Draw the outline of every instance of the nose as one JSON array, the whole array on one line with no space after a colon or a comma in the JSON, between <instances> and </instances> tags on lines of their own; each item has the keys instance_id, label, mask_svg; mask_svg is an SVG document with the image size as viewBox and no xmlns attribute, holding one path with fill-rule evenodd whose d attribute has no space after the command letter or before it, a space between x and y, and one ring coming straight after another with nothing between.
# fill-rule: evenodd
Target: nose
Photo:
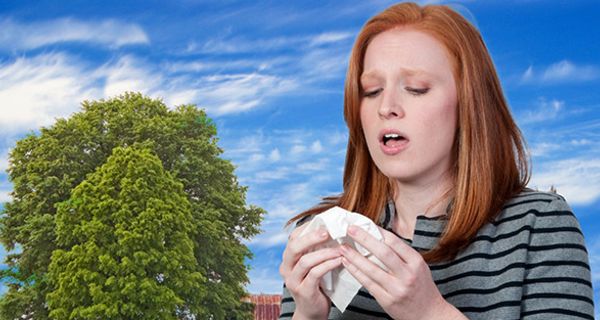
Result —
<instances>
[{"instance_id":1,"label":"nose","mask_svg":"<svg viewBox=\"0 0 600 320\"><path fill-rule=\"evenodd\" d=\"M389 88L382 91L383 95L380 106L378 110L379 115L383 118L387 119L394 118L399 118L404 117L404 109L402 105L399 90Z\"/></svg>"}]
</instances>

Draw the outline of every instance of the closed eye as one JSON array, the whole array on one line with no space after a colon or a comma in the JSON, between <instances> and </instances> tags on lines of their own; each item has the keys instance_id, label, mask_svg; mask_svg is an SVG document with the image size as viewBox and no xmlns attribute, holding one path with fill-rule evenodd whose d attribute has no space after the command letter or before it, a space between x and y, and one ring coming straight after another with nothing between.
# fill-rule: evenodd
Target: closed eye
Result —
<instances>
[{"instance_id":1,"label":"closed eye","mask_svg":"<svg viewBox=\"0 0 600 320\"><path fill-rule=\"evenodd\" d=\"M427 93L430 89L428 88L418 88L406 87L405 90L406 90L411 94L417 96L423 95Z\"/></svg>"},{"instance_id":2,"label":"closed eye","mask_svg":"<svg viewBox=\"0 0 600 320\"><path fill-rule=\"evenodd\" d=\"M375 90L365 92L364 91L363 96L369 98L375 97L384 89L380 88Z\"/></svg>"}]
</instances>

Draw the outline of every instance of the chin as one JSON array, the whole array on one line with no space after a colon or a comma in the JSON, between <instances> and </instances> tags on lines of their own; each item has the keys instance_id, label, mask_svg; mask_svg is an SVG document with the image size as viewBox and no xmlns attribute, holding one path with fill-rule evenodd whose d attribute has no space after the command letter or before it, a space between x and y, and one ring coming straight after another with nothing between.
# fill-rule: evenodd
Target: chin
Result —
<instances>
[{"instance_id":1,"label":"chin","mask_svg":"<svg viewBox=\"0 0 600 320\"><path fill-rule=\"evenodd\" d=\"M411 178L415 178L417 176L413 173L409 172L407 172L406 168L399 169L397 168L386 168L378 167L381 172L387 177L391 179L400 180L404 181L407 180L411 180Z\"/></svg>"}]
</instances>

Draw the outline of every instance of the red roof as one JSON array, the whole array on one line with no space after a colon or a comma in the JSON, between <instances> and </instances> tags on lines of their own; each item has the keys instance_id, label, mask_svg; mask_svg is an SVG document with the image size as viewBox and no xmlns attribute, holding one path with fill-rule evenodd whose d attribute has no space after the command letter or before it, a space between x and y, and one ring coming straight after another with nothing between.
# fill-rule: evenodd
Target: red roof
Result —
<instances>
[{"instance_id":1,"label":"red roof","mask_svg":"<svg viewBox=\"0 0 600 320\"><path fill-rule=\"evenodd\" d=\"M255 305L254 314L254 320L275 320L279 318L280 309L281 295L267 295L261 294L259 295L252 295L244 300L251 302Z\"/></svg>"}]
</instances>

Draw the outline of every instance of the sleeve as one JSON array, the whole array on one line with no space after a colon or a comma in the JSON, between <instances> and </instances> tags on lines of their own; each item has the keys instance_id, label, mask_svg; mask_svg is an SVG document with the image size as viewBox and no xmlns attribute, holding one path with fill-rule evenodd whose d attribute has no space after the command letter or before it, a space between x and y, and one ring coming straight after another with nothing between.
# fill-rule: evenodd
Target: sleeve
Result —
<instances>
[{"instance_id":1,"label":"sleeve","mask_svg":"<svg viewBox=\"0 0 600 320\"><path fill-rule=\"evenodd\" d=\"M290 293L287 289L284 283L283 287L283 291L280 308L280 312L279 319L282 320L292 319L293 314L295 309L295 303Z\"/></svg>"},{"instance_id":2,"label":"sleeve","mask_svg":"<svg viewBox=\"0 0 600 320\"><path fill-rule=\"evenodd\" d=\"M531 233L524 280L521 307L521 319L594 319L594 310L593 293L588 253L586 249L583 234L577 219L566 202L562 198L551 201L543 212L536 213L535 226Z\"/></svg>"}]
</instances>

